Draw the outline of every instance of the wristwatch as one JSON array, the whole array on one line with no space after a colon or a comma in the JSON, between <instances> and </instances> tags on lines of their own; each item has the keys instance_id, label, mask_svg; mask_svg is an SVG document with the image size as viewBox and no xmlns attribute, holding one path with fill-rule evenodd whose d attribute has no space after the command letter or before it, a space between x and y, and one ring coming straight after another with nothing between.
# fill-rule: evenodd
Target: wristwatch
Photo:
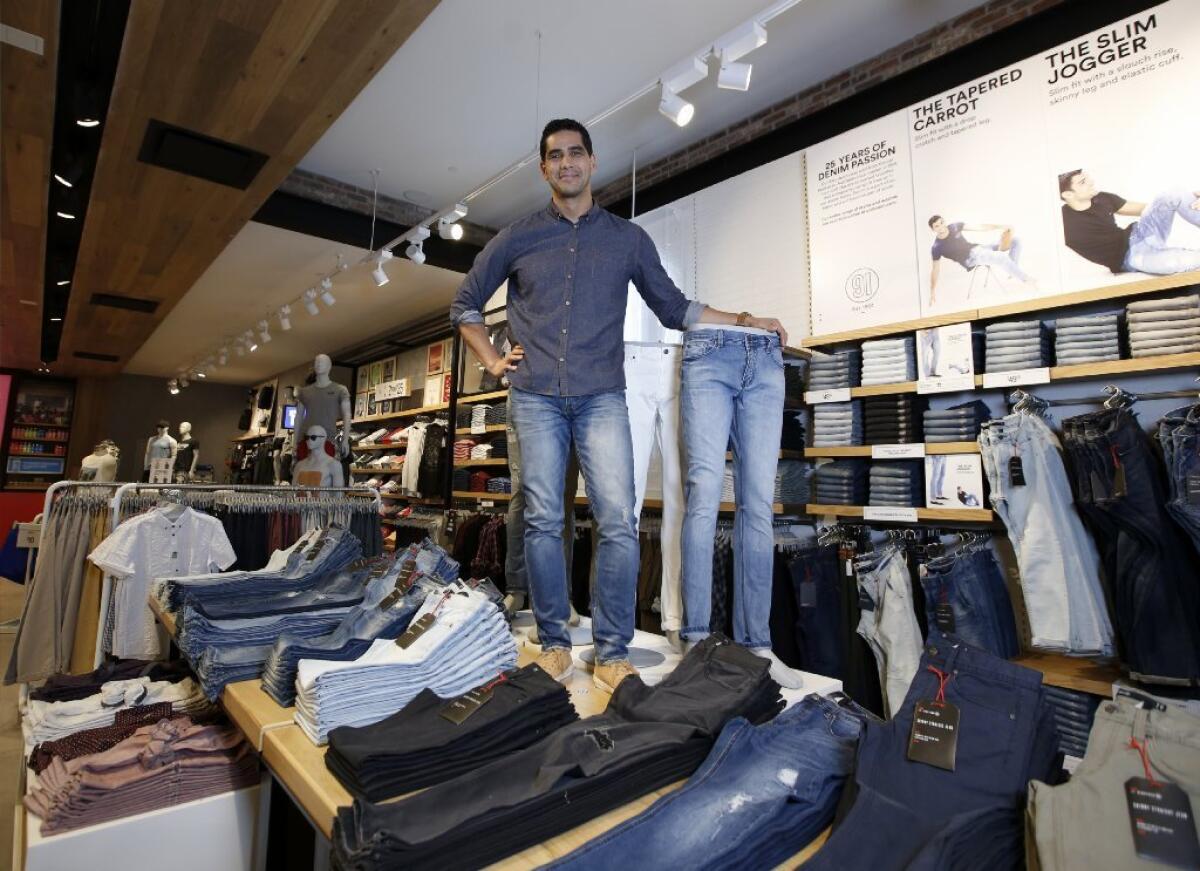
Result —
<instances>
[{"instance_id":1,"label":"wristwatch","mask_svg":"<svg viewBox=\"0 0 1200 871\"><path fill-rule=\"evenodd\" d=\"M737 315L736 322L736 326L743 327L747 326L747 322L752 316L748 311L742 311Z\"/></svg>"}]
</instances>

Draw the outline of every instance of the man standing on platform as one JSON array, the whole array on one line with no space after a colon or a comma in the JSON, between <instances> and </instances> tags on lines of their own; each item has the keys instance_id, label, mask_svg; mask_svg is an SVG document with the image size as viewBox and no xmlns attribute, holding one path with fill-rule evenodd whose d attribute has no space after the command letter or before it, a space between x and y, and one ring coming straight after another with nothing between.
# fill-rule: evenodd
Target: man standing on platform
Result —
<instances>
[{"instance_id":1,"label":"man standing on platform","mask_svg":"<svg viewBox=\"0 0 1200 871\"><path fill-rule=\"evenodd\" d=\"M523 458L522 483L526 498L525 550L532 603L543 651L536 664L560 681L573 672L568 626L570 610L563 550L563 479L572 441L576 448L598 534L596 584L593 595L592 620L596 662L594 684L610 692L635 670L628 660L628 644L633 637L638 563L632 447L625 395L623 327L630 281L665 327L682 330L696 323L749 326L776 332L786 346L786 334L778 320L724 312L688 300L668 276L646 231L594 204L590 183L597 164L588 130L575 120L561 119L548 122L540 139L540 169L552 192L550 205L502 229L481 252L451 305L451 321L490 373L509 376L512 417ZM506 280L508 320L519 345L501 357L489 342L482 314L488 299Z\"/></svg>"}]
</instances>

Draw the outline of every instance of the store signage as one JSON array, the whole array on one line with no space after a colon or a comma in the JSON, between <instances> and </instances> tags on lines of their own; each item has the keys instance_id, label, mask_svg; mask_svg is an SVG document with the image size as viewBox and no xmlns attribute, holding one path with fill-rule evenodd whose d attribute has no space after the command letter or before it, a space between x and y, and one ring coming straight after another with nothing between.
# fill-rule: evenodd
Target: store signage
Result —
<instances>
[{"instance_id":1,"label":"store signage","mask_svg":"<svg viewBox=\"0 0 1200 871\"><path fill-rule=\"evenodd\" d=\"M918 522L917 508L912 508L885 506L866 506L863 510L863 519L868 521L891 522Z\"/></svg>"},{"instance_id":2,"label":"store signage","mask_svg":"<svg viewBox=\"0 0 1200 871\"><path fill-rule=\"evenodd\" d=\"M873 459L883 459L887 460L902 459L920 459L925 457L925 446L922 442L912 444L883 444L873 445L871 455Z\"/></svg>"},{"instance_id":3,"label":"store signage","mask_svg":"<svg viewBox=\"0 0 1200 871\"><path fill-rule=\"evenodd\" d=\"M807 391L803 394L805 403L810 405L817 404L841 402L846 402L851 400L851 392L850 388L835 389L816 391Z\"/></svg>"},{"instance_id":4,"label":"store signage","mask_svg":"<svg viewBox=\"0 0 1200 871\"><path fill-rule=\"evenodd\" d=\"M375 389L375 397L377 402L385 401L409 397L411 395L411 391L408 378L401 378L379 384Z\"/></svg>"},{"instance_id":5,"label":"store signage","mask_svg":"<svg viewBox=\"0 0 1200 871\"><path fill-rule=\"evenodd\" d=\"M983 387L988 388L1000 388L1024 385L1044 384L1050 382L1050 367L1035 368L993 373L984 373L983 378Z\"/></svg>"},{"instance_id":6,"label":"store signage","mask_svg":"<svg viewBox=\"0 0 1200 871\"><path fill-rule=\"evenodd\" d=\"M16 547L24 549L33 549L39 546L41 531L41 523L18 523L17 526L18 533Z\"/></svg>"},{"instance_id":7,"label":"store signage","mask_svg":"<svg viewBox=\"0 0 1200 871\"><path fill-rule=\"evenodd\" d=\"M157 458L151 460L149 472L149 483L156 484L171 483L173 479L174 463L174 458Z\"/></svg>"}]
</instances>

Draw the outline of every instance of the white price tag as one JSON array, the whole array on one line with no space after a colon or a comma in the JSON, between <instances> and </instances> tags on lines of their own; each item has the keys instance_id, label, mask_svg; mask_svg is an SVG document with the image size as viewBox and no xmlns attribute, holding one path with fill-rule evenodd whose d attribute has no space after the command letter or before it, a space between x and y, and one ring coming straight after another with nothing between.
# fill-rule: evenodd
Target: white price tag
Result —
<instances>
[{"instance_id":1,"label":"white price tag","mask_svg":"<svg viewBox=\"0 0 1200 871\"><path fill-rule=\"evenodd\" d=\"M902 522L918 522L917 508L881 506L866 506L863 510L863 519L869 521Z\"/></svg>"},{"instance_id":2,"label":"white price tag","mask_svg":"<svg viewBox=\"0 0 1200 871\"><path fill-rule=\"evenodd\" d=\"M919 380L917 386L917 394L924 394L973 390L975 386L974 374L960 375Z\"/></svg>"},{"instance_id":3,"label":"white price tag","mask_svg":"<svg viewBox=\"0 0 1200 871\"><path fill-rule=\"evenodd\" d=\"M494 507L495 503L493 500L481 500L479 504L481 508L482 507Z\"/></svg>"},{"instance_id":4,"label":"white price tag","mask_svg":"<svg viewBox=\"0 0 1200 871\"><path fill-rule=\"evenodd\" d=\"M16 546L23 549L33 549L38 547L40 541L41 529L41 523L17 523L18 532Z\"/></svg>"},{"instance_id":5,"label":"white price tag","mask_svg":"<svg viewBox=\"0 0 1200 871\"><path fill-rule=\"evenodd\" d=\"M851 392L850 388L840 388L817 391L806 391L804 394L805 403L810 405L817 404L841 402L847 402L851 400Z\"/></svg>"},{"instance_id":6,"label":"white price tag","mask_svg":"<svg viewBox=\"0 0 1200 871\"><path fill-rule=\"evenodd\" d=\"M926 454L924 443L913 443L911 444L892 444L872 445L872 459L917 459L924 458Z\"/></svg>"},{"instance_id":7,"label":"white price tag","mask_svg":"<svg viewBox=\"0 0 1200 871\"><path fill-rule=\"evenodd\" d=\"M983 378L983 387L988 388L999 388L1022 385L1043 384L1050 382L1050 371L1049 367L1036 368L993 373L984 373Z\"/></svg>"}]
</instances>

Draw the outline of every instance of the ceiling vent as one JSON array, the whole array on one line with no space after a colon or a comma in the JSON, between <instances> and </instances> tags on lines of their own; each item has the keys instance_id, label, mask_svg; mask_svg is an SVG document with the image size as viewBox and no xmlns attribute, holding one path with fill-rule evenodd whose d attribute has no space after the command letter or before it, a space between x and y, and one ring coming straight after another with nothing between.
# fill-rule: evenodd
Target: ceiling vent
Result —
<instances>
[{"instance_id":1,"label":"ceiling vent","mask_svg":"<svg viewBox=\"0 0 1200 871\"><path fill-rule=\"evenodd\" d=\"M76 358L104 362L120 362L120 357L110 354L82 351L77 351L73 353Z\"/></svg>"},{"instance_id":2,"label":"ceiling vent","mask_svg":"<svg viewBox=\"0 0 1200 871\"><path fill-rule=\"evenodd\" d=\"M140 161L242 190L249 186L268 159L268 155L237 145L156 120L150 119L139 155Z\"/></svg>"},{"instance_id":3,"label":"ceiling vent","mask_svg":"<svg viewBox=\"0 0 1200 871\"><path fill-rule=\"evenodd\" d=\"M159 306L159 301L104 293L92 293L90 300L91 304L115 308L149 314L153 314Z\"/></svg>"}]
</instances>

